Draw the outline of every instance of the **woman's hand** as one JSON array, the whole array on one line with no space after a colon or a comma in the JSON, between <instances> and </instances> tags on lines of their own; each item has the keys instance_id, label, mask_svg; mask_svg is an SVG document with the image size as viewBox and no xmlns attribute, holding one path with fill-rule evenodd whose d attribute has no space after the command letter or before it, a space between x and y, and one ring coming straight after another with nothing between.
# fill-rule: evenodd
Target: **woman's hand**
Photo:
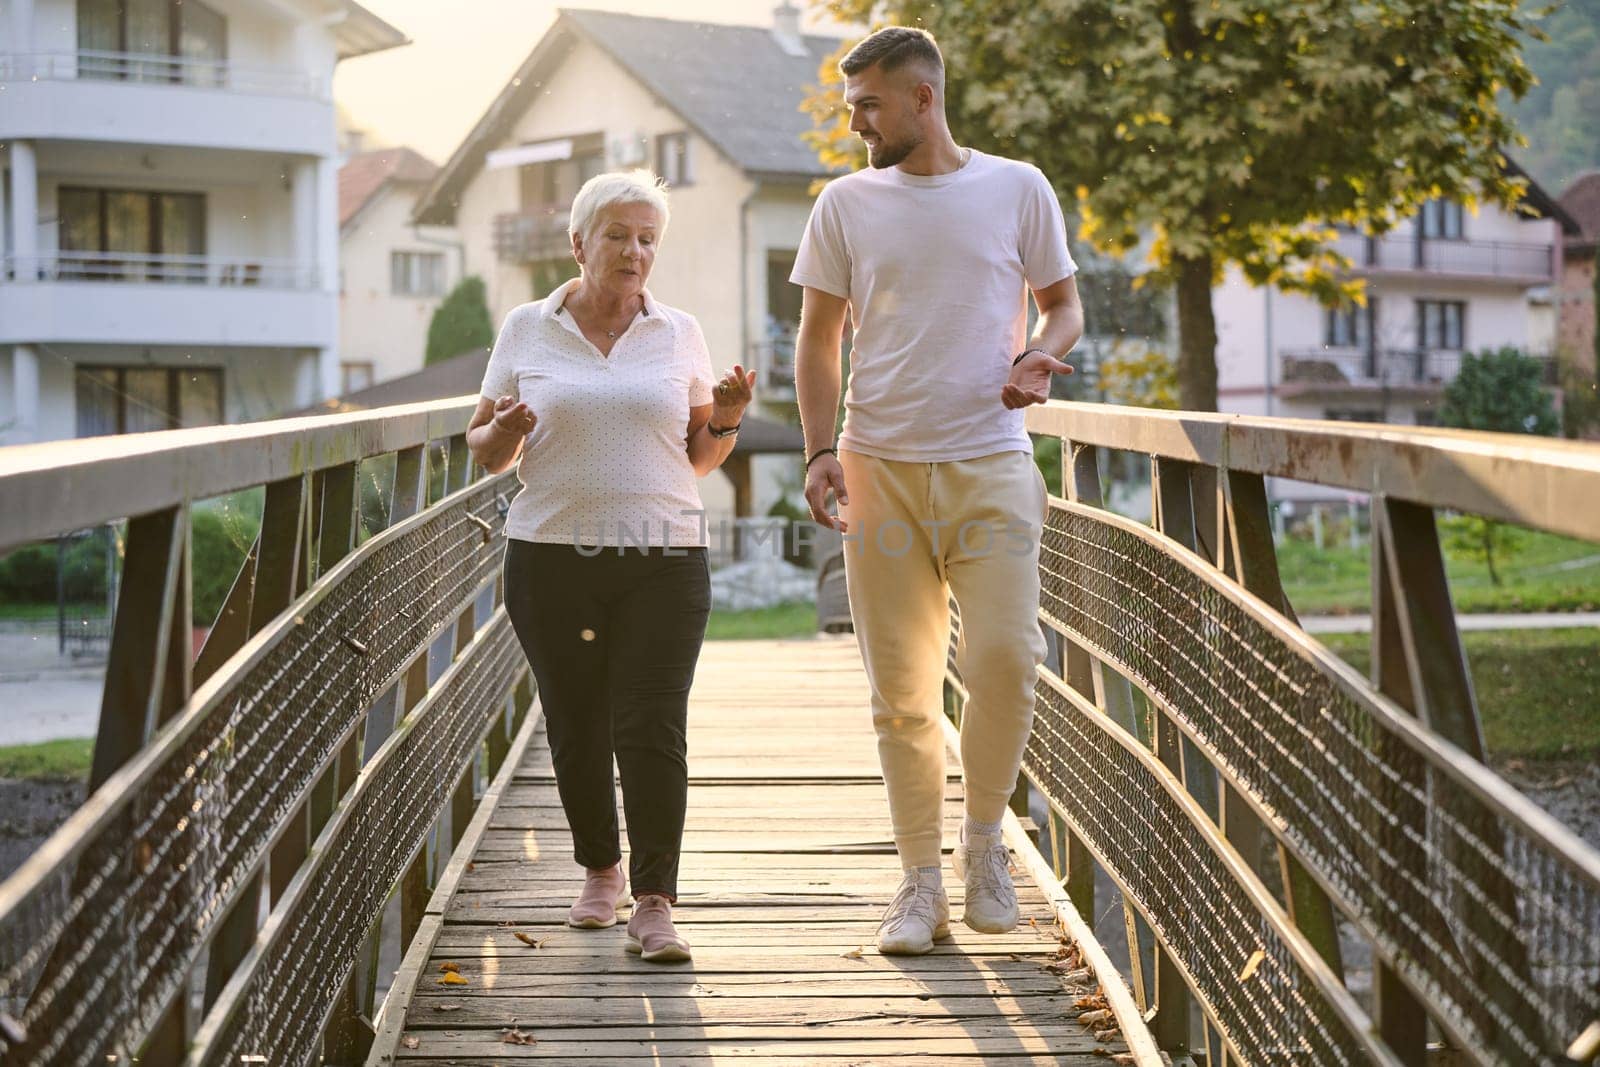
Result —
<instances>
[{"instance_id":1,"label":"woman's hand","mask_svg":"<svg viewBox=\"0 0 1600 1067\"><path fill-rule=\"evenodd\" d=\"M526 403L509 395L499 397L494 406L493 424L497 429L520 438L525 437L532 432L538 420Z\"/></svg>"},{"instance_id":2,"label":"woman's hand","mask_svg":"<svg viewBox=\"0 0 1600 1067\"><path fill-rule=\"evenodd\" d=\"M710 425L719 430L726 429L739 423L745 409L752 400L756 374L753 370L747 372L737 363L713 389L713 406Z\"/></svg>"}]
</instances>

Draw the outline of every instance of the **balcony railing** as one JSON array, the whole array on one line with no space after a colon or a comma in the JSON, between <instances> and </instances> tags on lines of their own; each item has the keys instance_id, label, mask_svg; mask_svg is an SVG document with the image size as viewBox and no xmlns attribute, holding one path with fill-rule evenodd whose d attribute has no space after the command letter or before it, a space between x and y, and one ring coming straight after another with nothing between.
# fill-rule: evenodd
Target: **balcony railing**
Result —
<instances>
[{"instance_id":1,"label":"balcony railing","mask_svg":"<svg viewBox=\"0 0 1600 1067\"><path fill-rule=\"evenodd\" d=\"M244 66L230 62L148 53L88 51L0 54L0 82L88 80L114 80L150 84L166 84L219 89L245 93L330 99L329 79L297 68Z\"/></svg>"},{"instance_id":2,"label":"balcony railing","mask_svg":"<svg viewBox=\"0 0 1600 1067\"><path fill-rule=\"evenodd\" d=\"M1458 351L1407 349L1381 349L1368 351L1352 348L1311 348L1282 352L1281 385L1300 393L1349 388L1380 388L1441 389L1457 376L1464 353ZM1557 368L1553 360L1540 358L1544 384L1553 385L1557 379Z\"/></svg>"},{"instance_id":3,"label":"balcony railing","mask_svg":"<svg viewBox=\"0 0 1600 1067\"><path fill-rule=\"evenodd\" d=\"M568 229L570 214L568 205L552 205L546 208L523 212L503 213L495 216L493 224L493 243L497 258L502 262L529 263L560 257L570 253L571 247Z\"/></svg>"},{"instance_id":4,"label":"balcony railing","mask_svg":"<svg viewBox=\"0 0 1600 1067\"><path fill-rule=\"evenodd\" d=\"M1341 234L1334 247L1353 262L1359 270L1436 273L1441 274L1547 280L1554 277L1554 246L1542 244L1418 238L1412 235L1394 234L1371 238L1358 234Z\"/></svg>"},{"instance_id":5,"label":"balcony railing","mask_svg":"<svg viewBox=\"0 0 1600 1067\"><path fill-rule=\"evenodd\" d=\"M757 387L791 396L795 390L794 340L756 342L750 345L748 368L759 370Z\"/></svg>"},{"instance_id":6,"label":"balcony railing","mask_svg":"<svg viewBox=\"0 0 1600 1067\"><path fill-rule=\"evenodd\" d=\"M157 255L136 253L71 251L31 257L10 256L0 260L0 278L9 281L84 281L151 284L257 287L265 289L312 290L318 287L319 276L315 264L286 260L179 255Z\"/></svg>"}]
</instances>

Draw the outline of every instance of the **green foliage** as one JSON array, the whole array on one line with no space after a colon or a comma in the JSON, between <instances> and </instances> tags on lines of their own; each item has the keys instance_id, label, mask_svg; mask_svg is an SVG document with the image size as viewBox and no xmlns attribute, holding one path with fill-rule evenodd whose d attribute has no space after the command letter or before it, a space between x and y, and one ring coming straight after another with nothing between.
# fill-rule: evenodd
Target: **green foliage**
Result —
<instances>
[{"instance_id":1,"label":"green foliage","mask_svg":"<svg viewBox=\"0 0 1600 1067\"><path fill-rule=\"evenodd\" d=\"M1061 439L1053 436L1038 435L1032 437L1034 459L1045 480L1048 490L1054 494L1062 494L1062 470Z\"/></svg>"},{"instance_id":2,"label":"green foliage","mask_svg":"<svg viewBox=\"0 0 1600 1067\"><path fill-rule=\"evenodd\" d=\"M1562 367L1562 428L1566 436L1577 438L1590 436L1595 430L1600 429L1600 384L1594 373L1579 367L1570 361L1564 361Z\"/></svg>"},{"instance_id":3,"label":"green foliage","mask_svg":"<svg viewBox=\"0 0 1600 1067\"><path fill-rule=\"evenodd\" d=\"M1464 355L1458 374L1445 389L1440 415L1440 424L1451 427L1500 432L1550 435L1557 432L1559 425L1550 396L1543 387L1544 363L1511 346Z\"/></svg>"},{"instance_id":4,"label":"green foliage","mask_svg":"<svg viewBox=\"0 0 1600 1067\"><path fill-rule=\"evenodd\" d=\"M494 331L487 306L485 285L480 277L470 276L463 279L444 299L434 313L429 328L424 363L428 365L451 358L473 349L488 349L494 343Z\"/></svg>"},{"instance_id":5,"label":"green foliage","mask_svg":"<svg viewBox=\"0 0 1600 1067\"><path fill-rule=\"evenodd\" d=\"M259 531L264 501L263 490L248 490L197 506L192 513L193 619L195 626L210 626L215 620Z\"/></svg>"},{"instance_id":6,"label":"green foliage","mask_svg":"<svg viewBox=\"0 0 1600 1067\"><path fill-rule=\"evenodd\" d=\"M101 529L89 535L71 539L62 555L54 541L22 546L0 559L0 603L54 603L58 595L57 578L58 564L64 568L66 600L70 602L104 602L106 595L106 557L109 533Z\"/></svg>"},{"instance_id":7,"label":"green foliage","mask_svg":"<svg viewBox=\"0 0 1600 1067\"><path fill-rule=\"evenodd\" d=\"M1518 152L1518 160L1554 194L1583 171L1600 166L1600 0L1565 0L1536 21L1542 32L1526 45L1527 62L1540 81L1511 110L1530 146Z\"/></svg>"},{"instance_id":8,"label":"green foliage","mask_svg":"<svg viewBox=\"0 0 1600 1067\"><path fill-rule=\"evenodd\" d=\"M1113 348L1112 354L1100 362L1098 373L1100 387L1108 401L1117 404L1173 410L1179 407L1177 367L1171 357L1156 349L1120 344Z\"/></svg>"},{"instance_id":9,"label":"green foliage","mask_svg":"<svg viewBox=\"0 0 1600 1067\"><path fill-rule=\"evenodd\" d=\"M15 779L86 779L93 760L93 738L51 740L39 743L0 747L0 778Z\"/></svg>"},{"instance_id":10,"label":"green foliage","mask_svg":"<svg viewBox=\"0 0 1600 1067\"><path fill-rule=\"evenodd\" d=\"M1501 146L1516 142L1501 90L1518 99L1534 84L1520 47L1530 25L1515 0L1306 0L1272 5L1236 0L1060 0L1019 5L1008 0L830 0L831 13L847 21L922 25L938 37L950 70L948 108L958 141L1036 163L1079 208L1082 237L1106 252L1125 253L1153 233L1151 256L1160 276L1178 284L1181 399L1185 407L1216 405L1215 330L1209 291L1227 264L1237 264L1252 283L1308 293L1328 303L1361 298L1329 244L1334 221L1383 231L1433 197L1515 204L1522 189L1502 168ZM824 62L819 90L805 104L820 129L814 142L826 163L854 162L832 61Z\"/></svg>"}]
</instances>

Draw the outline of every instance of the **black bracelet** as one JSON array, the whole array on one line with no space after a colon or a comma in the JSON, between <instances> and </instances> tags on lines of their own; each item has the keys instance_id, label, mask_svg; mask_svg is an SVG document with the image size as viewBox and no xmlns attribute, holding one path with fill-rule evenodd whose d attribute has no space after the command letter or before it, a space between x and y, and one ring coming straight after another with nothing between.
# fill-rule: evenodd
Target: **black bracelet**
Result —
<instances>
[{"instance_id":1,"label":"black bracelet","mask_svg":"<svg viewBox=\"0 0 1600 1067\"><path fill-rule=\"evenodd\" d=\"M1049 355L1045 349L1035 347L1027 349L1015 357L1011 366L1014 367L1018 364L1028 355L1034 352Z\"/></svg>"},{"instance_id":2,"label":"black bracelet","mask_svg":"<svg viewBox=\"0 0 1600 1067\"><path fill-rule=\"evenodd\" d=\"M825 454L833 454L837 459L837 452L833 447L827 447L819 450L811 455L807 460L805 464L805 469L809 470L810 465L818 458Z\"/></svg>"},{"instance_id":3,"label":"black bracelet","mask_svg":"<svg viewBox=\"0 0 1600 1067\"><path fill-rule=\"evenodd\" d=\"M720 439L733 435L737 433L742 423L736 423L731 427L724 429L718 429L712 426L708 419L707 426L708 433L714 438Z\"/></svg>"}]
</instances>

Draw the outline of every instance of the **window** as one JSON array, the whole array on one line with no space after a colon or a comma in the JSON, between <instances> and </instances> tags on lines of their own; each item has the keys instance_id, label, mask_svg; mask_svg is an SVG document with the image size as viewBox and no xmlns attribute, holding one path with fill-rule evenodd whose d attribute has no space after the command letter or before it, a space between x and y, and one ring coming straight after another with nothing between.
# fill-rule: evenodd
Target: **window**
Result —
<instances>
[{"instance_id":1,"label":"window","mask_svg":"<svg viewBox=\"0 0 1600 1067\"><path fill-rule=\"evenodd\" d=\"M146 365L125 367L79 366L75 378L77 436L85 437L220 424L223 420L223 372L220 368L156 367Z\"/></svg>"},{"instance_id":2,"label":"window","mask_svg":"<svg viewBox=\"0 0 1600 1067\"><path fill-rule=\"evenodd\" d=\"M198 0L77 0L77 34L79 51L94 53L128 53L195 61L190 63L175 63L165 59L119 62L99 57L80 64L80 74L85 77L156 81L172 81L206 85L223 84L222 65L226 59L226 17Z\"/></svg>"},{"instance_id":3,"label":"window","mask_svg":"<svg viewBox=\"0 0 1600 1067\"><path fill-rule=\"evenodd\" d=\"M1421 238L1430 239L1459 240L1464 237L1464 224L1463 209L1460 203L1443 199L1435 199L1426 202L1423 206L1419 222Z\"/></svg>"},{"instance_id":4,"label":"window","mask_svg":"<svg viewBox=\"0 0 1600 1067\"><path fill-rule=\"evenodd\" d=\"M1441 350L1460 350L1464 348L1464 331L1465 303L1458 301L1417 301L1418 325L1418 347L1424 351Z\"/></svg>"},{"instance_id":5,"label":"window","mask_svg":"<svg viewBox=\"0 0 1600 1067\"><path fill-rule=\"evenodd\" d=\"M1327 309L1325 321L1325 346L1332 348L1349 348L1366 349L1369 345L1372 308L1370 303L1368 307L1355 307Z\"/></svg>"},{"instance_id":6,"label":"window","mask_svg":"<svg viewBox=\"0 0 1600 1067\"><path fill-rule=\"evenodd\" d=\"M182 257L204 257L206 250L206 200L204 194L155 192L61 186L58 195L58 230L62 277L113 280L204 283L206 279L204 263ZM168 257L166 262L155 262L151 257Z\"/></svg>"},{"instance_id":7,"label":"window","mask_svg":"<svg viewBox=\"0 0 1600 1067\"><path fill-rule=\"evenodd\" d=\"M443 253L395 252L391 254L391 290L394 295L432 297L441 296L444 292L445 270Z\"/></svg>"},{"instance_id":8,"label":"window","mask_svg":"<svg viewBox=\"0 0 1600 1067\"><path fill-rule=\"evenodd\" d=\"M1326 409L1324 415L1325 419L1331 421L1341 421L1379 423L1385 422L1382 411L1377 409Z\"/></svg>"},{"instance_id":9,"label":"window","mask_svg":"<svg viewBox=\"0 0 1600 1067\"><path fill-rule=\"evenodd\" d=\"M692 185L693 179L690 163L690 141L688 133L681 132L662 135L657 138L657 173L672 187Z\"/></svg>"},{"instance_id":10,"label":"window","mask_svg":"<svg viewBox=\"0 0 1600 1067\"><path fill-rule=\"evenodd\" d=\"M352 361L350 362L341 362L341 393L346 394L366 388L373 384L374 374L374 364L369 361Z\"/></svg>"}]
</instances>

